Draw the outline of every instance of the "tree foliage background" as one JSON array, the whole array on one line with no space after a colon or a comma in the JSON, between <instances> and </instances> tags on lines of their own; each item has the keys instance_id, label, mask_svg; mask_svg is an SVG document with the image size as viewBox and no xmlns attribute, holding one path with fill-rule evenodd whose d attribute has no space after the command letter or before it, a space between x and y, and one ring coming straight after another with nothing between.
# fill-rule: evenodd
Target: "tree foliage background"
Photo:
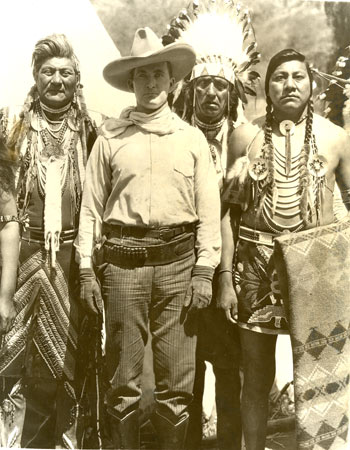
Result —
<instances>
[{"instance_id":1,"label":"tree foliage background","mask_svg":"<svg viewBox=\"0 0 350 450\"><path fill-rule=\"evenodd\" d=\"M325 3L321 1L289 0L246 0L242 2L249 8L257 37L258 46L262 55L262 66L275 53L283 48L292 47L304 53L321 69L326 70L330 56L337 51L336 44L349 45L349 33L344 33L344 29L348 29L349 17L346 3L334 8L332 3L327 3L327 11L333 8L332 19L328 19L325 9ZM188 5L188 0L91 0L106 28L122 54L126 55L129 52L135 31L138 27L149 26L160 36L166 32L166 26L169 22L180 10ZM335 39L335 35L340 37Z\"/></svg>"},{"instance_id":2,"label":"tree foliage background","mask_svg":"<svg viewBox=\"0 0 350 450\"><path fill-rule=\"evenodd\" d=\"M322 71L332 71L337 58L350 43L350 4L342 2L330 2L306 0L243 0L242 3L250 10L258 44L258 49L261 54L261 62L257 68L261 75L265 74L267 64L272 55L284 48L292 47L306 55L309 62ZM149 26L160 36L166 33L166 26L175 15L189 4L189 0L90 0L96 9L99 16L122 55L129 54L135 30L140 27ZM327 85L323 82L318 80L317 93L325 89ZM263 76L262 82L258 88L258 97L263 97Z\"/></svg>"}]
</instances>

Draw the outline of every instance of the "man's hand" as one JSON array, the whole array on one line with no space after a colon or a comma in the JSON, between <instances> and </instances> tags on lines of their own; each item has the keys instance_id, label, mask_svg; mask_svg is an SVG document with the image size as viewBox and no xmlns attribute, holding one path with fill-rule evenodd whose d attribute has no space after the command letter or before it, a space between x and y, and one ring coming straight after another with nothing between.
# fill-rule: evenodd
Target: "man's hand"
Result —
<instances>
[{"instance_id":1,"label":"man's hand","mask_svg":"<svg viewBox=\"0 0 350 450\"><path fill-rule=\"evenodd\" d=\"M9 332L13 324L16 317L16 312L13 301L14 300L3 297L0 297L0 334L5 334Z\"/></svg>"},{"instance_id":2,"label":"man's hand","mask_svg":"<svg viewBox=\"0 0 350 450\"><path fill-rule=\"evenodd\" d=\"M216 305L218 309L222 309L225 313L227 320L233 323L237 323L238 303L236 293L233 286L232 281L232 274L229 270L228 272L223 272L219 274L219 284L217 296L216 301Z\"/></svg>"},{"instance_id":3,"label":"man's hand","mask_svg":"<svg viewBox=\"0 0 350 450\"><path fill-rule=\"evenodd\" d=\"M82 306L87 314L96 316L102 313L102 307L103 303L100 288L93 271L91 268L80 268L80 301Z\"/></svg>"},{"instance_id":4,"label":"man's hand","mask_svg":"<svg viewBox=\"0 0 350 450\"><path fill-rule=\"evenodd\" d=\"M186 294L185 299L184 306L188 308L187 315L191 315L195 312L200 309L206 308L210 304L212 296L212 278L214 273L214 269L204 266L196 266L193 268L191 281Z\"/></svg>"}]
</instances>

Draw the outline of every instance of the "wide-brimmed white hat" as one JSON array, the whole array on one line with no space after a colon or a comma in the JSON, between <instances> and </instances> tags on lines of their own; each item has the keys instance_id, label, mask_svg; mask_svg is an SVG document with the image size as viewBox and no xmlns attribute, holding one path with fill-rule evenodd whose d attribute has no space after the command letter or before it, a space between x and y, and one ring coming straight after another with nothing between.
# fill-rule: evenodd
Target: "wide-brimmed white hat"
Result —
<instances>
[{"instance_id":1,"label":"wide-brimmed white hat","mask_svg":"<svg viewBox=\"0 0 350 450\"><path fill-rule=\"evenodd\" d=\"M136 31L132 47L130 52L131 56L122 57L108 64L103 71L103 75L106 81L116 88L126 91L130 91L128 84L131 70L143 66L160 62L170 62L172 69L172 76L177 82L184 78L192 69L195 63L196 57L195 51L190 45L183 43L174 43L164 47L161 41L153 31L149 27L141 28Z\"/></svg>"}]
</instances>

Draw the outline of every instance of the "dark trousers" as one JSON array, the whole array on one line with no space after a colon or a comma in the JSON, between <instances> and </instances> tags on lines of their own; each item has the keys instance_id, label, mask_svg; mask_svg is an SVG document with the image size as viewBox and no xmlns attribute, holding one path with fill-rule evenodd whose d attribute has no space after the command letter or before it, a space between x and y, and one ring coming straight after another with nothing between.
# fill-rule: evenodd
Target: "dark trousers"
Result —
<instances>
[{"instance_id":1,"label":"dark trousers","mask_svg":"<svg viewBox=\"0 0 350 450\"><path fill-rule=\"evenodd\" d=\"M200 449L202 438L202 406L205 376L205 361L212 363L215 376L215 393L217 416L217 443L220 450L241 450L241 432L240 397L241 388L240 373L240 346L237 326L228 322L223 312L216 308L214 299L213 304L201 312L198 333L198 341L193 403L190 407L190 419L187 436L186 449L191 450Z\"/></svg>"},{"instance_id":2,"label":"dark trousers","mask_svg":"<svg viewBox=\"0 0 350 450\"><path fill-rule=\"evenodd\" d=\"M215 367L214 365L215 383L215 391L217 418L217 445L220 450L241 450L241 436L242 434L240 412L240 378L238 370L233 371ZM189 409L190 417L186 446L187 450L195 450L201 448L202 436L202 403L204 390L205 372L205 364L204 360L197 360L195 381L194 388L194 400Z\"/></svg>"}]
</instances>

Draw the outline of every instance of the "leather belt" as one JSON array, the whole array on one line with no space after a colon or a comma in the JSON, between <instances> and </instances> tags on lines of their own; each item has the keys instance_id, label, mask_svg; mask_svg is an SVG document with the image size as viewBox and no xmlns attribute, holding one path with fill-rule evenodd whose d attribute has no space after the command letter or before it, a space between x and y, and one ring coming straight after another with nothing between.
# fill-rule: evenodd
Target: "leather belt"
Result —
<instances>
[{"instance_id":1,"label":"leather belt","mask_svg":"<svg viewBox=\"0 0 350 450\"><path fill-rule=\"evenodd\" d=\"M23 233L21 238L27 241L34 241L39 242L44 244L45 242L44 231L28 227ZM78 229L71 229L73 230L69 230L61 231L60 238L60 242L62 243L68 241L73 241L77 235Z\"/></svg>"},{"instance_id":2,"label":"leather belt","mask_svg":"<svg viewBox=\"0 0 350 450\"><path fill-rule=\"evenodd\" d=\"M273 245L274 238L278 237L281 234L275 234L261 231L252 229L241 225L239 228L239 238L244 240L261 244L269 246L273 246L274 244Z\"/></svg>"},{"instance_id":3,"label":"leather belt","mask_svg":"<svg viewBox=\"0 0 350 450\"><path fill-rule=\"evenodd\" d=\"M154 245L140 246L127 246L121 245L109 240L105 241L99 252L100 254L95 256L97 261L110 263L118 266L132 268L132 267L153 266L167 264L183 259L193 254L195 239L193 234L187 234L168 243Z\"/></svg>"},{"instance_id":4,"label":"leather belt","mask_svg":"<svg viewBox=\"0 0 350 450\"><path fill-rule=\"evenodd\" d=\"M102 234L106 236L108 239L112 238L133 237L142 239L143 238L148 237L161 239L165 241L169 241L180 234L194 232L196 223L185 224L177 226L171 227L150 228L134 226L123 226L111 224L103 223L102 230Z\"/></svg>"}]
</instances>

